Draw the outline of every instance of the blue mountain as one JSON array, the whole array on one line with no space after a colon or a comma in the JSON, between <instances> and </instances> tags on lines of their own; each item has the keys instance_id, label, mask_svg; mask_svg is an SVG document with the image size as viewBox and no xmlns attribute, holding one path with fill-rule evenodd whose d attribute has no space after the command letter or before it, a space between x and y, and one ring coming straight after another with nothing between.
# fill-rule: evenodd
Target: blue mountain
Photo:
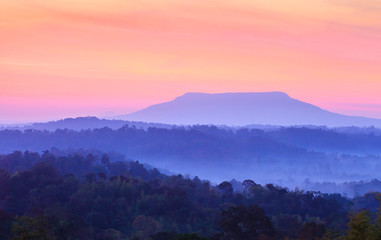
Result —
<instances>
[{"instance_id":1,"label":"blue mountain","mask_svg":"<svg viewBox=\"0 0 381 240\"><path fill-rule=\"evenodd\" d=\"M245 93L220 93L216 94L198 93L187 93L171 101L153 105L139 111L129 114L120 116L115 118L132 121L152 122L170 124L188 125L199 124L207 124L237 126L242 126L254 124L290 126L297 125L315 125L332 127L345 126L369 127L370 126L381 127L381 119L377 119L355 116L348 116L331 112L305 102L292 98L285 93L281 92L249 92Z\"/></svg>"}]
</instances>

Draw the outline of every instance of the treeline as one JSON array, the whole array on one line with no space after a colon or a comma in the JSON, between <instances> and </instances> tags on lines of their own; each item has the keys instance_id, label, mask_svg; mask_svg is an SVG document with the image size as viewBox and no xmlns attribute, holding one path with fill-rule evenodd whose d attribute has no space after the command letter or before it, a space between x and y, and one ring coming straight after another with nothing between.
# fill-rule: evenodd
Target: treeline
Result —
<instances>
[{"instance_id":1,"label":"treeline","mask_svg":"<svg viewBox=\"0 0 381 240\"><path fill-rule=\"evenodd\" d=\"M326 152L337 152L351 154L361 154L365 155L374 154L381 154L381 138L380 129L370 128L344 128L329 129L321 128L295 127L280 127L282 128L266 131L265 135L273 139L281 142L288 143L310 150Z\"/></svg>"},{"instance_id":2,"label":"treeline","mask_svg":"<svg viewBox=\"0 0 381 240\"><path fill-rule=\"evenodd\" d=\"M50 136L53 140L55 135L59 134L70 135L69 132L83 132L77 136L91 135L94 130L98 135L113 130L119 132L119 137L123 136L122 132L129 128L128 136L132 137L138 135L144 139L144 132L148 132L151 139L153 131L157 134L159 129L161 134L168 133L183 138L186 132L196 132L205 134L210 136L221 137L232 140L243 140L253 137L263 137L264 139L271 140L288 145L292 145L314 151L331 152L337 152L351 154L381 154L381 129L373 128L346 127L336 128L329 128L321 126L291 127L277 127L251 126L240 128L232 128L225 126L209 126L205 125L183 126L136 122L131 122L119 120L110 120L98 119L94 117L84 117L86 118L66 119L54 122L42 123L36 123L32 125L16 128L1 129L0 134L0 138L10 138L19 136L22 132L24 137L32 137L31 134L37 136L46 138L47 133L51 133ZM24 143L28 143L26 138ZM20 142L21 146L24 142ZM3 148L7 145L2 145Z\"/></svg>"},{"instance_id":3,"label":"treeline","mask_svg":"<svg viewBox=\"0 0 381 240\"><path fill-rule=\"evenodd\" d=\"M307 178L301 186L302 189L314 191L318 191L328 193L340 193L347 196L352 198L364 195L370 192L381 192L381 183L378 179L374 179L369 181L353 181L341 183L329 182L312 182Z\"/></svg>"},{"instance_id":4,"label":"treeline","mask_svg":"<svg viewBox=\"0 0 381 240\"><path fill-rule=\"evenodd\" d=\"M248 179L242 183L242 193L233 192L233 185L226 181L214 186L209 181L203 181L196 177L192 179L179 175L167 176L154 169L148 170L138 162L111 161L108 155L82 155L56 156L47 151L42 154L18 151L7 155L0 155L0 225L1 239L148 239L156 240L167 239L285 239L325 239L332 235L346 234L347 229L348 215L352 202L338 194L323 194L315 192L292 191L269 184L262 186Z\"/></svg>"},{"instance_id":5,"label":"treeline","mask_svg":"<svg viewBox=\"0 0 381 240\"><path fill-rule=\"evenodd\" d=\"M205 126L179 127L170 129L158 128L138 129L134 127L125 126L116 130L105 128L77 131L65 129L52 132L28 129L24 131L14 130L6 130L0 131L0 153L8 153L16 149L40 152L55 147L61 149L98 149L104 152L118 152L130 159L138 159L153 166L181 173L195 175L215 181L222 181L221 175L225 178L240 178L245 179L254 177L261 183L278 180L277 184L292 185L300 185L308 177L314 182L319 181L323 175L326 181L335 182L369 180L378 177L381 159L379 155L368 156L363 153L380 152L381 136L370 134L345 134L323 129L293 128L282 128L270 131L255 129L223 129L212 126ZM362 153L358 156L344 153L353 151Z\"/></svg>"},{"instance_id":6,"label":"treeline","mask_svg":"<svg viewBox=\"0 0 381 240\"><path fill-rule=\"evenodd\" d=\"M146 129L150 127L166 128L170 128L175 127L172 125L156 123L150 123L131 121L119 120L115 120L99 119L95 117L78 117L76 118L67 118L60 120L41 123L33 123L28 125L18 126L3 126L3 128L23 130L32 129L54 131L57 129L68 129L80 131L80 130L91 129L106 127L113 129L118 129L126 125L133 125L138 128L142 128Z\"/></svg>"}]
</instances>

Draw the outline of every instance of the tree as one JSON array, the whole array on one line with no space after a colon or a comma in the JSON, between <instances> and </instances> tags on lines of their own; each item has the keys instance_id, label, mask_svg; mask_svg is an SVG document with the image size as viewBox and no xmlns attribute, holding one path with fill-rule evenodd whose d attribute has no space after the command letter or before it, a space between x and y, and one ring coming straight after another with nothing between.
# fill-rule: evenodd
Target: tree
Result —
<instances>
[{"instance_id":1,"label":"tree","mask_svg":"<svg viewBox=\"0 0 381 240\"><path fill-rule=\"evenodd\" d=\"M194 233L190 233L192 234L182 234L175 236L177 237L172 238L172 240L207 240L207 238L201 237L198 235Z\"/></svg>"},{"instance_id":2,"label":"tree","mask_svg":"<svg viewBox=\"0 0 381 240\"><path fill-rule=\"evenodd\" d=\"M301 240L315 240L321 239L325 231L324 225L322 224L318 224L314 222L309 222L305 224L304 225L299 234L298 239Z\"/></svg>"},{"instance_id":3,"label":"tree","mask_svg":"<svg viewBox=\"0 0 381 240\"><path fill-rule=\"evenodd\" d=\"M108 155L107 154L103 154L102 159L101 157L101 162L104 166L108 168L110 164L110 159Z\"/></svg>"},{"instance_id":4,"label":"tree","mask_svg":"<svg viewBox=\"0 0 381 240\"><path fill-rule=\"evenodd\" d=\"M242 183L243 188L246 193L248 193L251 187L256 185L256 184L253 180L247 179L248 180L244 180Z\"/></svg>"},{"instance_id":5,"label":"tree","mask_svg":"<svg viewBox=\"0 0 381 240\"><path fill-rule=\"evenodd\" d=\"M221 183L217 186L217 189L224 194L231 194L233 193L233 189L232 184L226 181L225 181Z\"/></svg>"},{"instance_id":6,"label":"tree","mask_svg":"<svg viewBox=\"0 0 381 240\"><path fill-rule=\"evenodd\" d=\"M224 210L222 213L220 225L224 229L225 235L230 236L237 239L258 239L264 236L273 236L275 233L270 219L266 216L264 211L260 207L255 204L253 204L246 209L244 206L231 206L228 210Z\"/></svg>"},{"instance_id":7,"label":"tree","mask_svg":"<svg viewBox=\"0 0 381 240\"><path fill-rule=\"evenodd\" d=\"M164 232L158 232L155 234L150 236L151 239L154 240L165 240L172 239L177 235L173 232L166 231Z\"/></svg>"},{"instance_id":8,"label":"tree","mask_svg":"<svg viewBox=\"0 0 381 240\"><path fill-rule=\"evenodd\" d=\"M348 240L376 240L375 231L376 231L375 227L371 222L370 218L367 212L366 211L362 211L357 213L353 213L350 217L349 228L347 235L345 239Z\"/></svg>"},{"instance_id":9,"label":"tree","mask_svg":"<svg viewBox=\"0 0 381 240\"><path fill-rule=\"evenodd\" d=\"M34 217L30 217L24 216L20 217L17 219L17 223L13 226L12 231L14 235L11 239L12 240L55 240L55 238L53 234L50 230L49 226L45 219L41 214L40 216Z\"/></svg>"},{"instance_id":10,"label":"tree","mask_svg":"<svg viewBox=\"0 0 381 240\"><path fill-rule=\"evenodd\" d=\"M136 231L136 235L142 239L145 239L154 234L160 228L160 224L154 219L153 218L142 215L138 215L134 220L132 224Z\"/></svg>"},{"instance_id":11,"label":"tree","mask_svg":"<svg viewBox=\"0 0 381 240\"><path fill-rule=\"evenodd\" d=\"M85 176L87 182L90 183L96 182L96 174L92 173L87 173Z\"/></svg>"},{"instance_id":12,"label":"tree","mask_svg":"<svg viewBox=\"0 0 381 240\"><path fill-rule=\"evenodd\" d=\"M0 168L0 200L2 200L5 196L9 189L10 181L10 177L11 177L8 171L4 168Z\"/></svg>"},{"instance_id":13,"label":"tree","mask_svg":"<svg viewBox=\"0 0 381 240\"><path fill-rule=\"evenodd\" d=\"M343 239L342 235L338 232L331 230L329 230L323 235L322 240L341 240Z\"/></svg>"}]
</instances>

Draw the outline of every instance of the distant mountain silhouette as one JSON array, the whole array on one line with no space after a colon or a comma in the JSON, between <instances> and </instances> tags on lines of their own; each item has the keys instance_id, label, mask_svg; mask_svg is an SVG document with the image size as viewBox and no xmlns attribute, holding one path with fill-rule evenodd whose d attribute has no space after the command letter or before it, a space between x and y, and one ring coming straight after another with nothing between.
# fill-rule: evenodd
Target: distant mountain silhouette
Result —
<instances>
[{"instance_id":1,"label":"distant mountain silhouette","mask_svg":"<svg viewBox=\"0 0 381 240\"><path fill-rule=\"evenodd\" d=\"M254 124L292 126L293 125L322 125L330 127L345 126L357 126L361 127L370 126L381 127L381 119L376 119L361 117L343 115L327 111L311 104L294 99L282 92L249 92L247 93L221 93L217 94L197 93L187 93L171 101L154 105L133 113L116 117L120 119L134 121L153 122L171 124L182 124L186 125L199 124L210 124L221 125L242 126Z\"/></svg>"},{"instance_id":2,"label":"distant mountain silhouette","mask_svg":"<svg viewBox=\"0 0 381 240\"><path fill-rule=\"evenodd\" d=\"M9 129L14 129L21 130L30 129L43 130L54 131L57 129L68 129L77 131L107 127L113 129L118 129L122 127L127 125L132 126L139 128L146 129L150 127L165 128L171 128L172 126L166 124L154 123L149 123L132 121L118 120L99 119L96 117L78 117L76 118L66 118L61 120L55 121L37 123L14 125L6 125L0 126L0 128Z\"/></svg>"}]
</instances>

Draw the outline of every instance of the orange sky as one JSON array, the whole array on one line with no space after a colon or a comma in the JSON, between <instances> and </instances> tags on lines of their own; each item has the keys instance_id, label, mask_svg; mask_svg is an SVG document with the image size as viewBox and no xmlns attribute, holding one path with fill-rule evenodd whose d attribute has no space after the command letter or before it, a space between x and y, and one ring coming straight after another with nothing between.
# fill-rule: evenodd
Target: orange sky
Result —
<instances>
[{"instance_id":1,"label":"orange sky","mask_svg":"<svg viewBox=\"0 0 381 240\"><path fill-rule=\"evenodd\" d=\"M186 92L284 91L293 97L337 112L381 118L381 0L290 0L286 1L264 0L194 0L190 1L162 0L50 0L2 0L0 20L0 122L24 122L56 119L64 117L94 115L100 116L127 113L155 103L169 100Z\"/></svg>"}]
</instances>

